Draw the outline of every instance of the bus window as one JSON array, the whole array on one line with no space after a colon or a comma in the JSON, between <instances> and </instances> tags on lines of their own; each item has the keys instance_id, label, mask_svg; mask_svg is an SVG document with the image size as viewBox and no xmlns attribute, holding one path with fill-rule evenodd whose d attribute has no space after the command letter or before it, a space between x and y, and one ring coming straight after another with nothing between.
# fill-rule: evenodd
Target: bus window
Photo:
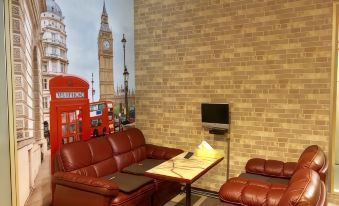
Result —
<instances>
[{"instance_id":1,"label":"bus window","mask_svg":"<svg viewBox=\"0 0 339 206\"><path fill-rule=\"evenodd\" d=\"M98 106L98 110L102 111L102 110L106 108L106 105L104 104L99 104Z\"/></svg>"},{"instance_id":2,"label":"bus window","mask_svg":"<svg viewBox=\"0 0 339 206\"><path fill-rule=\"evenodd\" d=\"M99 110L98 109L98 105L96 103L95 105L91 105L90 108L91 113L93 111Z\"/></svg>"},{"instance_id":3,"label":"bus window","mask_svg":"<svg viewBox=\"0 0 339 206\"><path fill-rule=\"evenodd\" d=\"M91 121L91 127L96 127L98 124L98 120L96 119L92 120Z\"/></svg>"},{"instance_id":4,"label":"bus window","mask_svg":"<svg viewBox=\"0 0 339 206\"><path fill-rule=\"evenodd\" d=\"M113 112L108 112L108 117L109 121L112 121L113 119Z\"/></svg>"}]
</instances>

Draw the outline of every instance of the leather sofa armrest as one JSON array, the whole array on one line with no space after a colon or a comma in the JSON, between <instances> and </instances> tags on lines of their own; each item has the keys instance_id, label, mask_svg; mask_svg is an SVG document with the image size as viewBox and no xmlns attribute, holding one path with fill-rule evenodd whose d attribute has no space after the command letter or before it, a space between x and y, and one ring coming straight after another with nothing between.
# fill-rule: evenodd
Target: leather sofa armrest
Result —
<instances>
[{"instance_id":1,"label":"leather sofa armrest","mask_svg":"<svg viewBox=\"0 0 339 206\"><path fill-rule=\"evenodd\" d=\"M281 161L273 160L266 160L258 158L253 158L248 161L245 168L248 173L258 174L262 175L275 177L290 178L294 173L297 167L297 163L293 162L287 162L285 163Z\"/></svg>"},{"instance_id":2,"label":"leather sofa armrest","mask_svg":"<svg viewBox=\"0 0 339 206\"><path fill-rule=\"evenodd\" d=\"M178 155L184 152L183 151L183 150L172 148L165 147L153 145L151 144L146 144L146 150L147 158L156 159L167 160L173 158L173 157Z\"/></svg>"},{"instance_id":3,"label":"leather sofa armrest","mask_svg":"<svg viewBox=\"0 0 339 206\"><path fill-rule=\"evenodd\" d=\"M67 172L58 172L54 174L53 179L53 184L57 185L61 185L81 190L90 192L95 193L106 196L117 196L119 191L118 185L109 180L101 179L98 178L85 176Z\"/></svg>"}]
</instances>

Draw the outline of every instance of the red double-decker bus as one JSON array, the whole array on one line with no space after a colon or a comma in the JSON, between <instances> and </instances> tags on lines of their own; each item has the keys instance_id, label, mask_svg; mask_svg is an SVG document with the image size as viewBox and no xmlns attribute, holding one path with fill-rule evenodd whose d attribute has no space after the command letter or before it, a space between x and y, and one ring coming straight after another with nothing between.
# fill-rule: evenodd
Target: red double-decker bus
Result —
<instances>
[{"instance_id":1,"label":"red double-decker bus","mask_svg":"<svg viewBox=\"0 0 339 206\"><path fill-rule=\"evenodd\" d=\"M90 126L91 136L95 137L98 136L103 135L114 132L114 113L113 108L114 110L114 105L112 101L98 101L100 102L96 102L90 103Z\"/></svg>"}]
</instances>

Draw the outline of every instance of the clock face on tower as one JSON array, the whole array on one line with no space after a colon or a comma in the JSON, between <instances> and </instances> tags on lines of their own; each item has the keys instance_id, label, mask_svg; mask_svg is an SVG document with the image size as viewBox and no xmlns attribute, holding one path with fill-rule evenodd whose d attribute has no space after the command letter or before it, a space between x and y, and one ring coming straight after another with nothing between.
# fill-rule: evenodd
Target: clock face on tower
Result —
<instances>
[{"instance_id":1,"label":"clock face on tower","mask_svg":"<svg viewBox=\"0 0 339 206\"><path fill-rule=\"evenodd\" d=\"M104 40L106 41L103 41L103 48L105 49L109 49L110 45L110 42L108 40Z\"/></svg>"}]
</instances>

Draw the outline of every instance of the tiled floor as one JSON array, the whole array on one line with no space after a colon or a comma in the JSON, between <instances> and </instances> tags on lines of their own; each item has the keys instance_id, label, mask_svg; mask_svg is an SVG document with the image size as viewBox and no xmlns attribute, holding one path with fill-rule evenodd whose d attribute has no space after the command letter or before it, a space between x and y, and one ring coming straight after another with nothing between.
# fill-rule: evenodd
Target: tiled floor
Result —
<instances>
[{"instance_id":1,"label":"tiled floor","mask_svg":"<svg viewBox=\"0 0 339 206\"><path fill-rule=\"evenodd\" d=\"M220 203L220 202L219 199L210 198L202 196L195 195L191 195L192 199L193 206L217 206L220 204L220 206L225 206L224 204ZM174 198L173 198L171 202L166 203L164 206L185 206L185 195L179 195Z\"/></svg>"}]
</instances>

